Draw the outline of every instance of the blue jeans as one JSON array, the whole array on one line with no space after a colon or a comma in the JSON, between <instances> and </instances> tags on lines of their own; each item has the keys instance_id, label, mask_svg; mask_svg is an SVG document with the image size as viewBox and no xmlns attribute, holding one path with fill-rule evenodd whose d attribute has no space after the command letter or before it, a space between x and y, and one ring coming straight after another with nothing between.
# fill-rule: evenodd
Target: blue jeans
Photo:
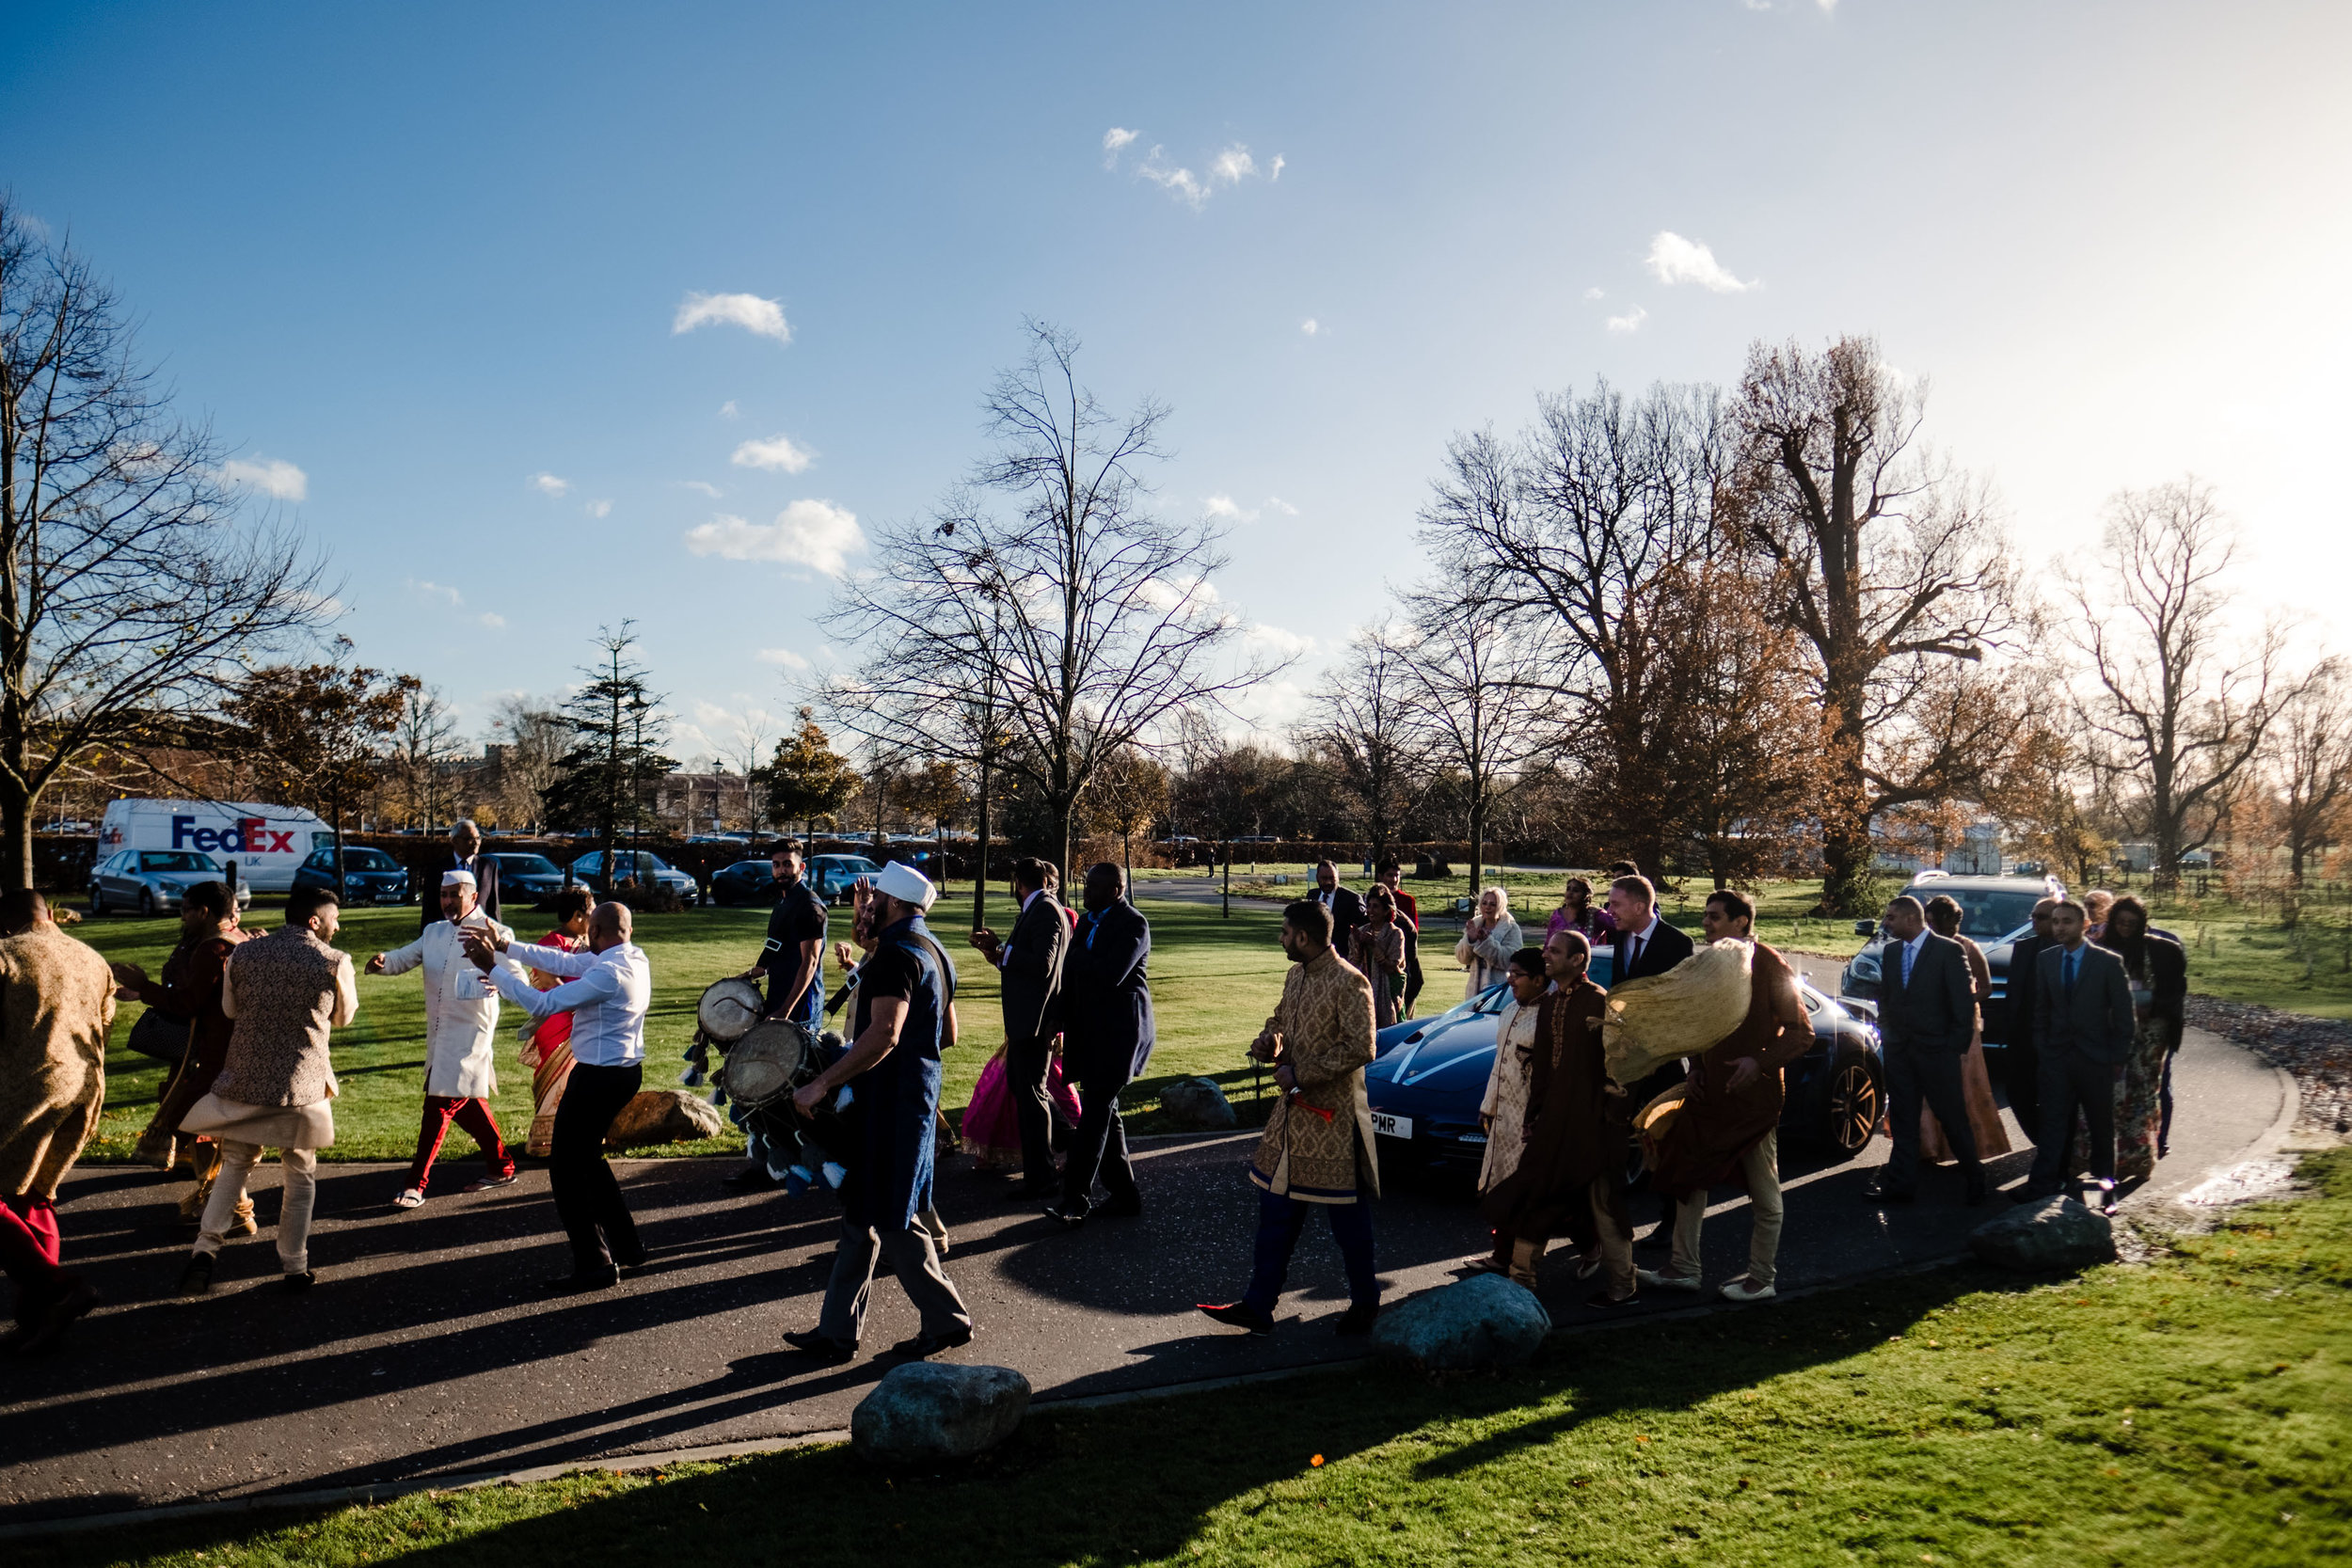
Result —
<instances>
[{"instance_id":1,"label":"blue jeans","mask_svg":"<svg viewBox=\"0 0 2352 1568\"><path fill-rule=\"evenodd\" d=\"M1371 1307L1378 1306L1379 1287L1375 1273L1373 1231L1368 1205L1360 1198L1353 1204L1309 1204L1262 1190L1261 1215L1255 1243L1253 1273L1243 1303L1269 1319L1278 1302L1291 1259L1311 1211L1320 1208L1328 1214L1333 1234L1342 1254L1349 1287L1351 1307Z\"/></svg>"}]
</instances>

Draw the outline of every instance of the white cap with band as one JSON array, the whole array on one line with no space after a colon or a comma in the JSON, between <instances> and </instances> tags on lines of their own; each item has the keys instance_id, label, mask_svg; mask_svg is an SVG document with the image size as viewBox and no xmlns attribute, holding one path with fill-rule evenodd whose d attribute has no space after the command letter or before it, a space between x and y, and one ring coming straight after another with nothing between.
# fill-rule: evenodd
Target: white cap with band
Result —
<instances>
[{"instance_id":1,"label":"white cap with band","mask_svg":"<svg viewBox=\"0 0 2352 1568\"><path fill-rule=\"evenodd\" d=\"M928 911L937 896L936 887L918 871L902 863L893 862L884 866L874 881L875 890L897 900Z\"/></svg>"},{"instance_id":2,"label":"white cap with band","mask_svg":"<svg viewBox=\"0 0 2352 1568\"><path fill-rule=\"evenodd\" d=\"M469 870L460 869L452 869L444 872L440 885L446 887L460 885L471 888L477 886L477 879Z\"/></svg>"}]
</instances>

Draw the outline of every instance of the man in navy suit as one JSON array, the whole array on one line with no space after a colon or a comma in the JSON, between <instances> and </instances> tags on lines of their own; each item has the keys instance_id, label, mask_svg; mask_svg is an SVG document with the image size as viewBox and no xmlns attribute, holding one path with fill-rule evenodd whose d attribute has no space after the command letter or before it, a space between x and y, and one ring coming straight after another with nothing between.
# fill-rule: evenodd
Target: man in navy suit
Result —
<instances>
[{"instance_id":1,"label":"man in navy suit","mask_svg":"<svg viewBox=\"0 0 2352 1568\"><path fill-rule=\"evenodd\" d=\"M1141 1213L1140 1196L1127 1155L1118 1097L1130 1082L1143 1073L1156 1040L1148 974L1151 941L1148 921L1126 900L1123 872L1117 863L1100 863L1089 869L1084 884L1082 915L1063 963L1062 990L1065 1072L1080 1088L1081 1117L1064 1162L1062 1197L1045 1212L1065 1226L1075 1227L1093 1211L1091 1194L1098 1173L1110 1196L1104 1212L1127 1217Z\"/></svg>"},{"instance_id":2,"label":"man in navy suit","mask_svg":"<svg viewBox=\"0 0 2352 1568\"><path fill-rule=\"evenodd\" d=\"M1610 983L1613 987L1629 979L1668 973L1694 953L1694 944L1688 933L1659 916L1655 886L1644 876L1629 871L1613 879L1605 903L1615 927L1612 939L1613 960ZM1669 1062L1629 1089L1629 1106L1636 1112L1658 1095L1683 1082L1686 1069L1681 1062ZM1660 1223L1635 1243L1647 1250L1670 1245L1676 1208L1674 1201L1661 1198L1663 1211Z\"/></svg>"},{"instance_id":3,"label":"man in navy suit","mask_svg":"<svg viewBox=\"0 0 2352 1568\"><path fill-rule=\"evenodd\" d=\"M1986 1182L1967 1113L1962 1077L1963 1060L1975 1038L1978 1012L1972 977L1961 944L1928 928L1921 901L1905 895L1888 904L1883 922L1889 937L1881 951L1882 979L1879 1011L1892 1149L1880 1177L1865 1188L1865 1196L1878 1202L1910 1202L1915 1198L1924 1103L1933 1109L1966 1179L1965 1202L1973 1207L1985 1201Z\"/></svg>"},{"instance_id":4,"label":"man in navy suit","mask_svg":"<svg viewBox=\"0 0 2352 1568\"><path fill-rule=\"evenodd\" d=\"M2135 1044L2136 1014L2128 974L2119 954L2086 942L2087 911L2069 897L2060 901L2050 916L2053 944L2037 955L2034 1025L2039 1056L2041 1118L2034 1166L2019 1201L2038 1199L2058 1192L2073 1162L2064 1156L2079 1106L2089 1126L2090 1168L2101 1193L2099 1209L2112 1214L2115 1181L2114 1086Z\"/></svg>"}]
</instances>

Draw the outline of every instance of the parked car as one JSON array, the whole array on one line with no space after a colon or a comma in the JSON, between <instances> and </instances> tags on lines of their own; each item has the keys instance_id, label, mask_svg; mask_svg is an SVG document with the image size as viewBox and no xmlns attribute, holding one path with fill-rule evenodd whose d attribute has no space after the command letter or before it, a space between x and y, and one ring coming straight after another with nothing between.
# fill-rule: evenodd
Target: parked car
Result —
<instances>
[{"instance_id":1,"label":"parked car","mask_svg":"<svg viewBox=\"0 0 2352 1568\"><path fill-rule=\"evenodd\" d=\"M1508 985L1498 985L1438 1016L1402 1021L1379 1032L1365 1081L1382 1159L1441 1171L1477 1173L1487 1142L1478 1114L1492 1069L1502 1010L1510 999ZM1799 992L1813 1024L1815 1046L1787 1070L1782 1132L1790 1141L1818 1147L1843 1160L1861 1152L1881 1119L1884 1084L1875 1027L1799 977ZM1591 972L1596 983L1607 987L1613 955L1605 948L1594 954Z\"/></svg>"},{"instance_id":2,"label":"parked car","mask_svg":"<svg viewBox=\"0 0 2352 1568\"><path fill-rule=\"evenodd\" d=\"M184 888L204 882L226 880L227 869L210 854L193 850L121 849L101 860L92 869L89 887L92 914L134 911L145 916L178 911ZM239 909L250 907L253 890L250 882L241 878L236 887Z\"/></svg>"},{"instance_id":3,"label":"parked car","mask_svg":"<svg viewBox=\"0 0 2352 1568\"><path fill-rule=\"evenodd\" d=\"M732 863L710 875L709 889L712 901L722 905L751 905L771 906L775 902L777 885L774 880L770 860L765 859L748 859Z\"/></svg>"},{"instance_id":4,"label":"parked car","mask_svg":"<svg viewBox=\"0 0 2352 1568\"><path fill-rule=\"evenodd\" d=\"M551 898L563 889L566 880L564 870L547 857L536 852L497 852L489 856L499 867L498 879L501 911L510 904L519 908Z\"/></svg>"},{"instance_id":5,"label":"parked car","mask_svg":"<svg viewBox=\"0 0 2352 1568\"><path fill-rule=\"evenodd\" d=\"M398 905L409 901L411 878L401 863L383 850L346 845L343 854L344 879L340 888L336 883L334 851L331 844L312 850L294 875L293 887L316 887L334 893L343 905Z\"/></svg>"},{"instance_id":6,"label":"parked car","mask_svg":"<svg viewBox=\"0 0 2352 1568\"><path fill-rule=\"evenodd\" d=\"M823 854L807 861L805 875L812 890L830 904L847 898L853 883L860 877L873 878L880 875L881 865L864 856L846 854Z\"/></svg>"},{"instance_id":7,"label":"parked car","mask_svg":"<svg viewBox=\"0 0 2352 1568\"><path fill-rule=\"evenodd\" d=\"M1951 896L1963 910L1960 930L1983 947L1991 973L1992 995L1984 1008L1985 1046L1997 1050L2008 1042L2007 980L2012 945L2031 932L2031 911L2042 898L2065 895L2066 888L2058 878L1962 876L1931 871L1917 873L1902 892L1923 903L1939 895ZM1841 1001L1866 1004L1874 1018L1882 982L1880 946L1885 939L1881 921L1858 920L1854 930L1872 940L1844 967L1838 983Z\"/></svg>"},{"instance_id":8,"label":"parked car","mask_svg":"<svg viewBox=\"0 0 2352 1568\"><path fill-rule=\"evenodd\" d=\"M670 865L651 851L619 850L614 853L615 882L634 878L641 885L651 881L675 892L683 899L691 903L700 896L699 887L692 877ZM604 853L600 850L580 856L570 864L573 878L591 886L600 886Z\"/></svg>"}]
</instances>

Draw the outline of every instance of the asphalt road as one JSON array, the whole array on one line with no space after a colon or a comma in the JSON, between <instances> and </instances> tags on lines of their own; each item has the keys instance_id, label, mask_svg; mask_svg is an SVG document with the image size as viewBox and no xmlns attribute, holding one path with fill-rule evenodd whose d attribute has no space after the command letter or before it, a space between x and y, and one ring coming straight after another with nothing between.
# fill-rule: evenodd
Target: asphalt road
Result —
<instances>
[{"instance_id":1,"label":"asphalt road","mask_svg":"<svg viewBox=\"0 0 2352 1568\"><path fill-rule=\"evenodd\" d=\"M312 1256L322 1282L303 1297L275 1290L275 1166L258 1183L263 1237L230 1248L212 1294L186 1302L170 1296L188 1239L172 1208L183 1187L144 1169L86 1168L69 1180L60 1212L69 1260L90 1275L106 1302L54 1357L0 1362L0 1520L8 1523L163 1504L530 1466L839 1428L887 1362L817 1370L786 1351L781 1332L813 1325L836 1226L829 1198L735 1197L716 1186L726 1162L634 1160L622 1170L657 1266L612 1292L548 1300L532 1287L565 1266L543 1172L492 1195L437 1196L414 1213L389 1209L400 1169L380 1164L323 1166ZM1216 1328L1191 1310L1196 1301L1230 1299L1243 1286L1256 1196L1242 1174L1253 1133L1152 1140L1140 1148L1148 1214L1064 1233L957 1160L942 1180L939 1205L955 1236L947 1267L979 1321L979 1338L955 1357L1018 1367L1046 1401L1221 1377L1360 1354L1329 1332L1344 1292L1327 1229L1308 1230L1277 1334L1261 1339ZM1819 1284L1951 1255L1990 1211L1962 1208L1956 1173L1931 1173L1920 1204L1882 1212L1857 1196L1883 1140L1854 1163L1825 1166L1787 1150L1783 1287ZM2292 1102L2286 1079L2211 1036L2191 1032L2175 1079L2183 1110L2173 1154L2135 1205L2174 1196L2246 1157ZM1459 1194L1418 1189L1394 1193L1376 1207L1380 1266L1391 1300L1443 1283L1486 1240ZM1724 1193L1708 1227L1707 1275L1712 1285L1744 1267L1744 1197ZM1591 1320L1581 1285L1556 1258L1546 1264L1542 1294L1564 1327ZM878 1350L916 1329L903 1294L880 1280L867 1341ZM2027 1152L1994 1166L2001 1180L2022 1178ZM443 1166L445 1194L471 1174L454 1160Z\"/></svg>"}]
</instances>

